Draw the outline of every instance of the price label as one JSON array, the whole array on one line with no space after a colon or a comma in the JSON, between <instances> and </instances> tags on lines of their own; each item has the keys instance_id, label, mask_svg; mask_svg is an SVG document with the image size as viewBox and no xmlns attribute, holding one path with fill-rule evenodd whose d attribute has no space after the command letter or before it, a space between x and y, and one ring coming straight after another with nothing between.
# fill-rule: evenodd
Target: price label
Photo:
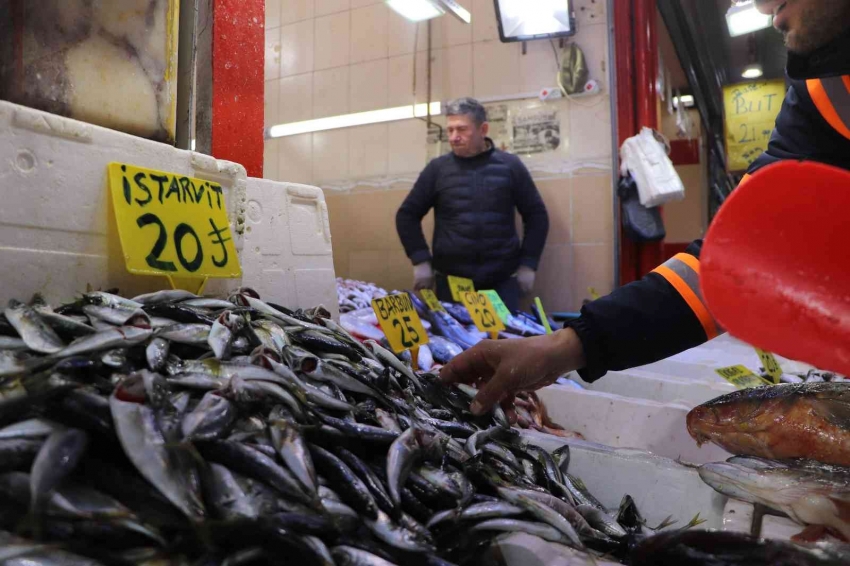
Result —
<instances>
[{"instance_id":1,"label":"price label","mask_svg":"<svg viewBox=\"0 0 850 566\"><path fill-rule=\"evenodd\" d=\"M235 278L241 276L241 269L230 229L222 187L217 183L180 175L118 163L108 165L108 176L116 222L127 269L134 274L159 275L198 278L212 277Z\"/></svg>"},{"instance_id":2,"label":"price label","mask_svg":"<svg viewBox=\"0 0 850 566\"><path fill-rule=\"evenodd\" d=\"M781 376L783 372L776 358L770 353L755 347L755 349L765 371L773 380L774 384L779 384Z\"/></svg>"},{"instance_id":3,"label":"price label","mask_svg":"<svg viewBox=\"0 0 850 566\"><path fill-rule=\"evenodd\" d=\"M429 339L410 297L405 292L371 300L372 305L381 327L395 353L400 353L406 350L428 343Z\"/></svg>"},{"instance_id":4,"label":"price label","mask_svg":"<svg viewBox=\"0 0 850 566\"><path fill-rule=\"evenodd\" d=\"M545 329L547 334L552 334L552 329L547 316L543 308L542 302L539 297L535 297L535 304L539 314L540 318Z\"/></svg>"},{"instance_id":5,"label":"price label","mask_svg":"<svg viewBox=\"0 0 850 566\"><path fill-rule=\"evenodd\" d=\"M483 332L492 333L498 333L506 328L496 313L496 310L486 295L480 292L468 291L461 294L461 302L467 309L477 328Z\"/></svg>"},{"instance_id":6,"label":"price label","mask_svg":"<svg viewBox=\"0 0 850 566\"><path fill-rule=\"evenodd\" d=\"M485 290L480 292L487 296L494 308L497 314L503 323L507 324L512 316L512 315L498 294L495 290Z\"/></svg>"},{"instance_id":7,"label":"price label","mask_svg":"<svg viewBox=\"0 0 850 566\"><path fill-rule=\"evenodd\" d=\"M758 376L743 365L736 365L715 370L720 376L740 389L764 386L771 383Z\"/></svg>"},{"instance_id":8,"label":"price label","mask_svg":"<svg viewBox=\"0 0 850 566\"><path fill-rule=\"evenodd\" d=\"M450 275L447 277L453 300L457 302L461 302L461 294L465 292L475 292L473 281L467 278L457 277Z\"/></svg>"},{"instance_id":9,"label":"price label","mask_svg":"<svg viewBox=\"0 0 850 566\"><path fill-rule=\"evenodd\" d=\"M431 311L435 311L446 312L444 307L438 299L435 293L430 289L421 289L420 293L423 299L426 303L428 307Z\"/></svg>"}]
</instances>

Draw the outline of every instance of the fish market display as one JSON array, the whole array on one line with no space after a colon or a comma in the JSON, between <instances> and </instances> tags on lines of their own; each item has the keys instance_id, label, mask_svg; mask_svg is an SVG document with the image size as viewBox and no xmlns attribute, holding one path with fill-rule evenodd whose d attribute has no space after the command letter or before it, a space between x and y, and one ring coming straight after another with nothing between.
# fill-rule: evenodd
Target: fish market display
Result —
<instances>
[{"instance_id":1,"label":"fish market display","mask_svg":"<svg viewBox=\"0 0 850 566\"><path fill-rule=\"evenodd\" d=\"M816 525L831 528L846 540L850 540L850 468L825 465L811 461L796 461L780 462L751 457L738 456L723 462L705 464L699 468L700 477L709 485L722 494L751 503L758 503L786 514L793 520L803 525Z\"/></svg>"},{"instance_id":2,"label":"fish market display","mask_svg":"<svg viewBox=\"0 0 850 566\"><path fill-rule=\"evenodd\" d=\"M129 299L105 292L88 293L75 303L52 307L39 300L11 303L0 319L4 348L0 354L0 562L7 564L312 564L419 565L474 564L480 552L505 533L520 532L569 547L592 563L598 557L626 560L636 544L657 532L646 525L628 494L619 509L606 510L571 471L568 445L550 453L526 441L508 422L499 407L489 416L473 417L468 409L473 389L443 386L434 373L416 372L375 341L358 342L321 309L294 311L263 300L246 287L224 298L197 297L182 291L163 291Z\"/></svg>"},{"instance_id":3,"label":"fish market display","mask_svg":"<svg viewBox=\"0 0 850 566\"><path fill-rule=\"evenodd\" d=\"M747 455L773 459L806 458L841 466L850 466L850 384L838 382L813 382L797 384L785 384L740 390L717 398L693 409L686 418L689 434L700 444L710 441L737 455Z\"/></svg>"},{"instance_id":4,"label":"fish market display","mask_svg":"<svg viewBox=\"0 0 850 566\"><path fill-rule=\"evenodd\" d=\"M374 284L361 281L339 278L337 278L336 283L340 312L344 313L360 309L371 308L371 303L372 299L379 298L387 296L387 291Z\"/></svg>"}]
</instances>

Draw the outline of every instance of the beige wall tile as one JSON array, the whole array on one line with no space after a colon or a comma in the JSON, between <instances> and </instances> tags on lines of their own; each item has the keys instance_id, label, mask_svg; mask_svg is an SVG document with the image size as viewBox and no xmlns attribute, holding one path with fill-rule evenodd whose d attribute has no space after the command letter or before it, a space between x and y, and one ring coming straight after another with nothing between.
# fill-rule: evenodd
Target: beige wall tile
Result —
<instances>
[{"instance_id":1,"label":"beige wall tile","mask_svg":"<svg viewBox=\"0 0 850 566\"><path fill-rule=\"evenodd\" d=\"M371 5L376 4L380 4L385 3L385 0L351 0L351 8L353 9Z\"/></svg>"},{"instance_id":2,"label":"beige wall tile","mask_svg":"<svg viewBox=\"0 0 850 566\"><path fill-rule=\"evenodd\" d=\"M392 57L404 54L413 53L415 49L417 24L406 19L390 8L387 9L388 56Z\"/></svg>"},{"instance_id":3,"label":"beige wall tile","mask_svg":"<svg viewBox=\"0 0 850 566\"><path fill-rule=\"evenodd\" d=\"M349 135L349 129L338 129L313 133L313 175L314 183L318 183L341 180L349 177L348 159L349 145L348 139Z\"/></svg>"},{"instance_id":4,"label":"beige wall tile","mask_svg":"<svg viewBox=\"0 0 850 566\"><path fill-rule=\"evenodd\" d=\"M380 60L357 64L350 67L350 100L349 104L351 113L386 108L388 97L388 59Z\"/></svg>"},{"instance_id":5,"label":"beige wall tile","mask_svg":"<svg viewBox=\"0 0 850 566\"><path fill-rule=\"evenodd\" d=\"M579 99L581 102L569 101L569 123L570 140L569 157L574 160L603 159L610 158L612 154L611 121L610 102L608 94L599 94Z\"/></svg>"},{"instance_id":6,"label":"beige wall tile","mask_svg":"<svg viewBox=\"0 0 850 566\"><path fill-rule=\"evenodd\" d=\"M573 298L572 280L573 264L572 246L563 244L559 245L547 244L542 254L533 291L531 297L539 296L547 312L569 311L574 303Z\"/></svg>"},{"instance_id":7,"label":"beige wall tile","mask_svg":"<svg viewBox=\"0 0 850 566\"><path fill-rule=\"evenodd\" d=\"M314 0L281 0L281 9L280 13L281 21L281 25L284 25L313 18L314 16Z\"/></svg>"},{"instance_id":8,"label":"beige wall tile","mask_svg":"<svg viewBox=\"0 0 850 566\"><path fill-rule=\"evenodd\" d=\"M525 55L520 52L519 60L520 78L520 92L536 92L545 87L557 87L556 76L559 70L555 54L549 41L532 41L527 43L527 51Z\"/></svg>"},{"instance_id":9,"label":"beige wall tile","mask_svg":"<svg viewBox=\"0 0 850 566\"><path fill-rule=\"evenodd\" d=\"M388 123L382 123L352 128L349 132L349 172L351 177L356 179L383 176L387 175L388 145Z\"/></svg>"},{"instance_id":10,"label":"beige wall tile","mask_svg":"<svg viewBox=\"0 0 850 566\"><path fill-rule=\"evenodd\" d=\"M499 96L516 94L520 92L519 60L521 48L520 43L502 43L498 41L488 41L490 42L474 43L473 48L474 86L474 96L479 97Z\"/></svg>"},{"instance_id":11,"label":"beige wall tile","mask_svg":"<svg viewBox=\"0 0 850 566\"><path fill-rule=\"evenodd\" d=\"M387 270L384 258L386 254L382 251L373 251L362 250L349 252L349 277L356 279L368 281L376 281L385 277Z\"/></svg>"},{"instance_id":12,"label":"beige wall tile","mask_svg":"<svg viewBox=\"0 0 850 566\"><path fill-rule=\"evenodd\" d=\"M265 27L270 28L279 27L281 24L281 0L266 0L265 5Z\"/></svg>"},{"instance_id":13,"label":"beige wall tile","mask_svg":"<svg viewBox=\"0 0 850 566\"><path fill-rule=\"evenodd\" d=\"M315 72L313 76L313 104L312 108L313 118L319 118L349 113L349 93L350 89L349 80L350 71L348 66L344 66Z\"/></svg>"},{"instance_id":14,"label":"beige wall tile","mask_svg":"<svg viewBox=\"0 0 850 566\"><path fill-rule=\"evenodd\" d=\"M442 58L441 62L443 74L443 98L452 99L465 96L473 96L474 77L473 68L473 44L466 44L445 49L437 56Z\"/></svg>"},{"instance_id":15,"label":"beige wall tile","mask_svg":"<svg viewBox=\"0 0 850 566\"><path fill-rule=\"evenodd\" d=\"M704 236L707 213L707 183L705 165L693 165L675 166L676 170L685 187L685 200L672 202L664 204L664 221L667 234L665 241L670 242L689 242Z\"/></svg>"},{"instance_id":16,"label":"beige wall tile","mask_svg":"<svg viewBox=\"0 0 850 566\"><path fill-rule=\"evenodd\" d=\"M426 164L427 146L426 142L427 130L425 122L417 119L392 122L388 124L388 137L390 150L388 154L388 174L419 174Z\"/></svg>"},{"instance_id":17,"label":"beige wall tile","mask_svg":"<svg viewBox=\"0 0 850 566\"><path fill-rule=\"evenodd\" d=\"M281 57L280 76L284 77L312 72L314 64L314 53L313 46L314 42L313 23L311 19L281 27Z\"/></svg>"},{"instance_id":18,"label":"beige wall tile","mask_svg":"<svg viewBox=\"0 0 850 566\"><path fill-rule=\"evenodd\" d=\"M350 0L314 0L315 4L315 15L320 16L345 11L351 8Z\"/></svg>"},{"instance_id":19,"label":"beige wall tile","mask_svg":"<svg viewBox=\"0 0 850 566\"><path fill-rule=\"evenodd\" d=\"M599 295L603 296L611 292L613 284L613 244L573 244L573 306L571 310L578 311L581 305L583 299L590 299L589 287L593 287Z\"/></svg>"},{"instance_id":20,"label":"beige wall tile","mask_svg":"<svg viewBox=\"0 0 850 566\"><path fill-rule=\"evenodd\" d=\"M571 231L572 227L571 201L572 189L572 179L567 178L535 182L546 206L549 219L549 233L547 239L547 245L560 245L572 243Z\"/></svg>"},{"instance_id":21,"label":"beige wall tile","mask_svg":"<svg viewBox=\"0 0 850 566\"><path fill-rule=\"evenodd\" d=\"M279 80L271 80L264 83L264 127L268 128L273 125L281 123L279 112Z\"/></svg>"},{"instance_id":22,"label":"beige wall tile","mask_svg":"<svg viewBox=\"0 0 850 566\"><path fill-rule=\"evenodd\" d=\"M328 16L318 17L314 20L315 24L315 69L318 70L348 65L350 61L349 43L350 33L350 12L346 11Z\"/></svg>"},{"instance_id":23,"label":"beige wall tile","mask_svg":"<svg viewBox=\"0 0 850 566\"><path fill-rule=\"evenodd\" d=\"M458 45L471 43L472 39L472 25L462 22L457 18L449 14L432 21L432 27L442 24L442 43L443 47L448 47Z\"/></svg>"},{"instance_id":24,"label":"beige wall tile","mask_svg":"<svg viewBox=\"0 0 850 566\"><path fill-rule=\"evenodd\" d=\"M264 147L263 178L267 179L278 180L278 173L279 149L278 144L279 140L272 139L268 140L265 140Z\"/></svg>"},{"instance_id":25,"label":"beige wall tile","mask_svg":"<svg viewBox=\"0 0 850 566\"><path fill-rule=\"evenodd\" d=\"M573 243L579 244L602 243L608 243L613 241L613 192L612 179L610 175L580 175L572 178L572 229Z\"/></svg>"},{"instance_id":26,"label":"beige wall tile","mask_svg":"<svg viewBox=\"0 0 850 566\"><path fill-rule=\"evenodd\" d=\"M349 207L350 199L348 193L332 190L324 190L325 201L328 209L328 216L330 224L335 272L338 277L348 277L349 267L349 253L352 249L349 244L348 231L348 219L352 216Z\"/></svg>"},{"instance_id":27,"label":"beige wall tile","mask_svg":"<svg viewBox=\"0 0 850 566\"><path fill-rule=\"evenodd\" d=\"M472 29L473 33L472 38L473 42L477 42L491 40L499 40L498 30L494 4L493 0L472 0L471 13L472 11ZM544 41L529 42L529 46L536 43L544 43Z\"/></svg>"},{"instance_id":28,"label":"beige wall tile","mask_svg":"<svg viewBox=\"0 0 850 566\"><path fill-rule=\"evenodd\" d=\"M432 52L430 56L431 72L431 101L441 100L447 97L445 93L444 84L446 84L446 75L444 59L444 50L440 49ZM416 53L416 103L424 103L428 98L428 86L427 82L429 55L425 51ZM459 49L465 48L471 52L471 46L463 46Z\"/></svg>"},{"instance_id":29,"label":"beige wall tile","mask_svg":"<svg viewBox=\"0 0 850 566\"><path fill-rule=\"evenodd\" d=\"M270 29L265 29L265 36L264 70L265 80L267 81L276 79L280 77L281 45L281 29L278 27Z\"/></svg>"},{"instance_id":30,"label":"beige wall tile","mask_svg":"<svg viewBox=\"0 0 850 566\"><path fill-rule=\"evenodd\" d=\"M599 82L605 92L608 92L608 62L610 59L608 53L608 27L605 23L583 26L578 33L576 41L583 51L588 66L589 74L589 78L593 79Z\"/></svg>"},{"instance_id":31,"label":"beige wall tile","mask_svg":"<svg viewBox=\"0 0 850 566\"><path fill-rule=\"evenodd\" d=\"M302 134L294 136L289 136L278 139L278 180L288 182L309 184L313 183L312 166L312 140L313 134Z\"/></svg>"},{"instance_id":32,"label":"beige wall tile","mask_svg":"<svg viewBox=\"0 0 850 566\"><path fill-rule=\"evenodd\" d=\"M412 52L408 54L395 57L391 57L388 61L388 95L387 106L391 108L406 105L414 104L413 84L413 75L414 59L415 55Z\"/></svg>"},{"instance_id":33,"label":"beige wall tile","mask_svg":"<svg viewBox=\"0 0 850 566\"><path fill-rule=\"evenodd\" d=\"M278 123L287 123L308 120L313 117L313 72L280 79L279 84L279 96Z\"/></svg>"},{"instance_id":34,"label":"beige wall tile","mask_svg":"<svg viewBox=\"0 0 850 566\"><path fill-rule=\"evenodd\" d=\"M351 10L350 61L356 63L388 58L388 13L390 9L384 4L375 4L361 8Z\"/></svg>"},{"instance_id":35,"label":"beige wall tile","mask_svg":"<svg viewBox=\"0 0 850 566\"><path fill-rule=\"evenodd\" d=\"M444 34L443 25L440 18L434 20L430 20L432 50L438 49L442 47ZM428 29L429 21L418 23L418 31L416 47L417 51L427 50L428 42Z\"/></svg>"}]
</instances>

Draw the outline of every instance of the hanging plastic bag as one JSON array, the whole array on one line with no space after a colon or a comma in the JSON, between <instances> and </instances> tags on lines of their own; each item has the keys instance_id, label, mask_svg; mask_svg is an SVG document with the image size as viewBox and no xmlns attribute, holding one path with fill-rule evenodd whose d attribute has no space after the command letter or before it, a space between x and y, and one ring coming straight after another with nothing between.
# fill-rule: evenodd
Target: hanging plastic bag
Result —
<instances>
[{"instance_id":1,"label":"hanging plastic bag","mask_svg":"<svg viewBox=\"0 0 850 566\"><path fill-rule=\"evenodd\" d=\"M669 150L665 151L667 146L665 138L651 129L644 127L639 134L627 139L620 148L621 170L622 177L631 172L637 186L640 203L646 207L653 207L661 205L667 202L684 199L684 187L667 154Z\"/></svg>"}]
</instances>

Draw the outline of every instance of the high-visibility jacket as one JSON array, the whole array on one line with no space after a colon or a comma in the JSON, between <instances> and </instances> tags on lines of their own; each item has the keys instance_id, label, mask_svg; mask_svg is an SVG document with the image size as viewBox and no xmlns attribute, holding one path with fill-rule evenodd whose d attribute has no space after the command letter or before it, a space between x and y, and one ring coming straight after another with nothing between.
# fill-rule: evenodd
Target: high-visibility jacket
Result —
<instances>
[{"instance_id":1,"label":"high-visibility jacket","mask_svg":"<svg viewBox=\"0 0 850 566\"><path fill-rule=\"evenodd\" d=\"M619 288L610 294L584 306L579 318L567 324L576 330L583 344L587 366L578 372L585 381L594 381L610 370L618 370L654 362L705 342L723 331L703 303L699 285L699 258L702 241L697 239L682 253L676 255L642 279ZM767 150L751 165L748 173L780 160L797 159L818 161L850 170L850 28L842 36L806 57L790 53L787 68L789 87L776 121Z\"/></svg>"}]
</instances>

